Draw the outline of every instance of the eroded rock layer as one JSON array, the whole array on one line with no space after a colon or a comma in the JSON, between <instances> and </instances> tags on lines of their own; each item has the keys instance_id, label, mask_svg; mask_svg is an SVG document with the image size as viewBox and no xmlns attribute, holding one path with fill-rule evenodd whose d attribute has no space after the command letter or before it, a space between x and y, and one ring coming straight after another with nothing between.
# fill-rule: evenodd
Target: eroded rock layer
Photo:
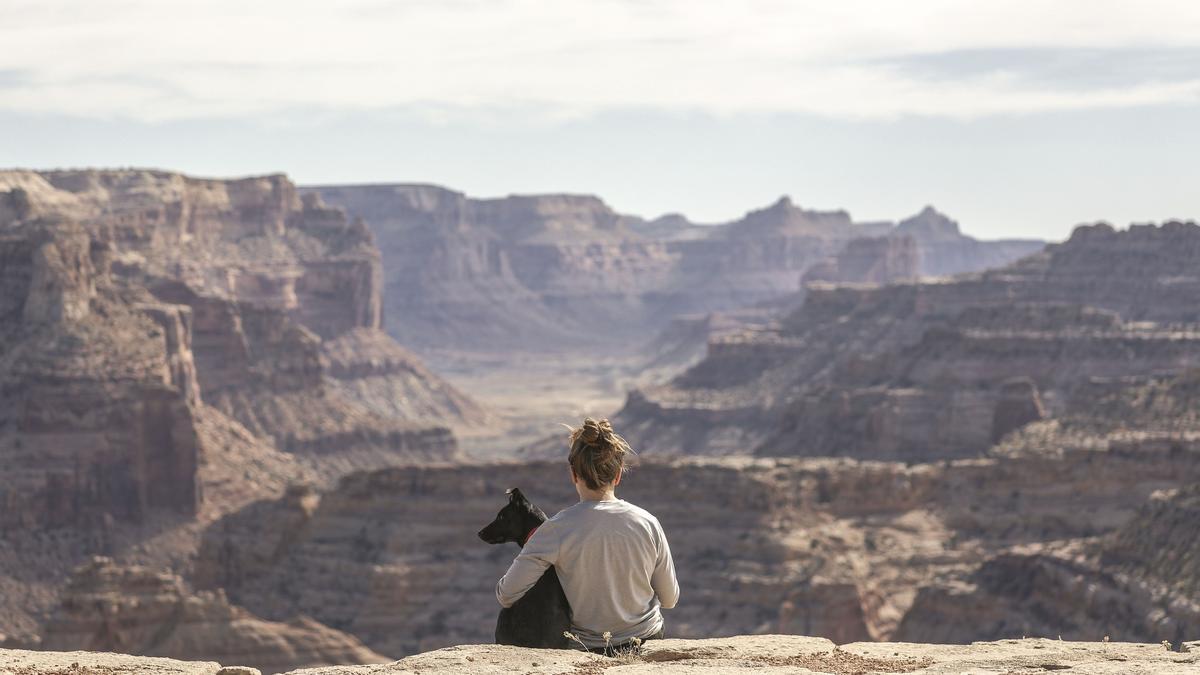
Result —
<instances>
[{"instance_id":1,"label":"eroded rock layer","mask_svg":"<svg viewBox=\"0 0 1200 675\"><path fill-rule=\"evenodd\" d=\"M1041 248L1041 242L980 242L960 234L956 224L930 209L900 228L889 223L854 223L846 212L803 210L785 197L734 222L711 226L696 225L677 215L650 221L617 213L596 197L581 195L542 195L479 199L430 185L318 186L307 190L365 220L375 233L384 257L388 331L405 344L424 350L459 349L479 352L532 351L627 350L664 327L677 315L729 310L797 294L802 274L816 264L842 260L837 277L868 282L923 274L921 254L933 261L938 273L976 270L1010 261ZM896 246L858 245L849 255L838 257L847 243L861 237L884 237L894 235L909 243Z\"/></svg>"},{"instance_id":2,"label":"eroded rock layer","mask_svg":"<svg viewBox=\"0 0 1200 675\"><path fill-rule=\"evenodd\" d=\"M488 412L433 374L380 329L382 294L378 253L369 230L311 196L302 199L283 175L227 181L198 179L167 172L130 170L0 171L0 541L0 631L26 638L37 629L72 567L91 553L166 566L187 575L198 532L206 522L256 499L279 495L294 480L329 480L349 470L459 456L451 428L488 419Z\"/></svg>"},{"instance_id":3,"label":"eroded rock layer","mask_svg":"<svg viewBox=\"0 0 1200 675\"><path fill-rule=\"evenodd\" d=\"M684 637L776 632L818 634L838 640L886 639L930 610L913 599L939 580L968 580L1013 548L1104 535L1126 524L1160 486L1200 478L1200 446L1122 445L1118 437L1092 438L1071 446L1062 435L1048 454L1034 441L995 457L920 465L828 459L747 459L646 461L621 483L621 496L656 513L667 532L685 592L677 608L667 613L669 634ZM551 514L576 500L560 462L400 468L350 475L332 492L298 491L279 501L257 503L210 526L195 569L199 587L225 588L233 600L273 619L303 613L357 636L375 651L395 656L465 641L487 641L495 627L494 585L517 549L488 546L473 535L501 506L505 489L517 486ZM1176 639L1153 628L1157 614L1174 611L1165 603L1129 603L1112 616L1113 639ZM1074 633L1062 626L1063 636L1088 637L1084 627Z\"/></svg>"},{"instance_id":4,"label":"eroded rock layer","mask_svg":"<svg viewBox=\"0 0 1200 675\"><path fill-rule=\"evenodd\" d=\"M77 225L33 223L0 230L0 254L4 271L0 305L0 531L63 526L97 527L107 518L138 520L156 507L193 515L202 501L196 473L202 450L194 414L199 396L190 348L190 311L185 307L156 303L150 295L121 289L110 283L106 268L107 247L93 240Z\"/></svg>"},{"instance_id":5,"label":"eroded rock layer","mask_svg":"<svg viewBox=\"0 0 1200 675\"><path fill-rule=\"evenodd\" d=\"M626 434L645 452L790 455L834 455L915 461L979 455L1003 435L1031 421L1062 414L1094 379L1171 375L1197 365L1200 348L1197 308L1190 299L1200 287L1194 268L1200 257L1200 226L1170 222L1160 227L1138 226L1119 232L1106 225L1080 227L1068 241L1002 269L940 281L879 286L811 285L803 306L774 325L712 340L704 360L668 384L633 392L619 417Z\"/></svg>"},{"instance_id":6,"label":"eroded rock layer","mask_svg":"<svg viewBox=\"0 0 1200 675\"><path fill-rule=\"evenodd\" d=\"M380 331L383 290L378 250L366 225L322 204L314 194L302 198L289 180L280 175L233 180L195 179L166 171L0 171L0 183L9 203L21 204L20 222L51 219L75 221L106 257L101 274L112 270L115 284L142 293L144 303L159 303L173 309L142 308L169 336L173 374L191 393L284 450L300 454L321 471L332 474L350 467L377 466L408 458L450 457L456 452L455 440L446 427L477 424L488 419L485 410L435 376ZM55 312L71 317L79 304L76 292L59 307L46 306L35 282L23 313L30 322Z\"/></svg>"},{"instance_id":7,"label":"eroded rock layer","mask_svg":"<svg viewBox=\"0 0 1200 675\"><path fill-rule=\"evenodd\" d=\"M388 660L364 647L357 639L304 617L285 623L265 621L228 602L222 592L190 594L178 576L137 566L121 566L106 558L97 558L77 569L63 593L61 601L42 633L41 649L55 651L100 651L191 660L207 659L257 668L266 673L277 673L304 666L381 663Z\"/></svg>"}]
</instances>

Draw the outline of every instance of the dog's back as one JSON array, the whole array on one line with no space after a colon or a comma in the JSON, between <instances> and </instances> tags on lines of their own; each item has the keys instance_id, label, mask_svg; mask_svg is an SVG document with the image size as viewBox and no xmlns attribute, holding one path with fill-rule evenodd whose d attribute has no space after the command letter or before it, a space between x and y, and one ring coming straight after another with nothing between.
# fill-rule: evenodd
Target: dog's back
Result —
<instances>
[{"instance_id":1,"label":"dog's back","mask_svg":"<svg viewBox=\"0 0 1200 675\"><path fill-rule=\"evenodd\" d=\"M570 607L554 567L550 567L528 592L510 607L501 609L496 626L496 644L541 648L571 648L575 645L563 634L570 630L572 617ZM544 513L525 498L518 488L508 490L509 502L497 515L496 519L477 534L480 538L491 545L512 542L522 546L535 529L546 520Z\"/></svg>"}]
</instances>

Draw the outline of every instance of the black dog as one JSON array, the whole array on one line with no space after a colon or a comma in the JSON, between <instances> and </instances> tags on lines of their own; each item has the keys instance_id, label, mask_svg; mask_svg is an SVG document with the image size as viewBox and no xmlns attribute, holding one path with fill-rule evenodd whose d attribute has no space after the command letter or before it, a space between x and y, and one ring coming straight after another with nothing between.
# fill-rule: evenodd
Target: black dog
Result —
<instances>
[{"instance_id":1,"label":"black dog","mask_svg":"<svg viewBox=\"0 0 1200 675\"><path fill-rule=\"evenodd\" d=\"M501 610L497 621L495 643L525 647L570 649L573 645L563 633L570 630L572 616L570 607L553 566L551 566L528 592L510 607ZM509 502L497 515L495 520L478 533L479 538L490 544L515 543L522 547L534 530L546 520L544 512L527 500L518 488L507 490Z\"/></svg>"}]
</instances>

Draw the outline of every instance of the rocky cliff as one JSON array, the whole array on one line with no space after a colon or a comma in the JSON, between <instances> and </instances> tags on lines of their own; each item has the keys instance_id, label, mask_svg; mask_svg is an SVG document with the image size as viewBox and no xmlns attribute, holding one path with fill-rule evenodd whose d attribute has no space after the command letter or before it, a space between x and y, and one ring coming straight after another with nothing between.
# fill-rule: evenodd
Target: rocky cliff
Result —
<instances>
[{"instance_id":1,"label":"rocky cliff","mask_svg":"<svg viewBox=\"0 0 1200 675\"><path fill-rule=\"evenodd\" d=\"M96 552L188 573L199 530L208 521L256 499L279 495L294 480L328 480L352 469L459 456L451 427L470 426L489 417L486 411L433 373L380 330L382 291L378 253L369 230L311 197L302 198L282 175L229 181L198 179L167 172L129 170L0 171L0 534L0 631L27 635L45 616L74 564Z\"/></svg>"},{"instance_id":2,"label":"rocky cliff","mask_svg":"<svg viewBox=\"0 0 1200 675\"><path fill-rule=\"evenodd\" d=\"M24 218L74 221L105 251L116 283L150 293L150 300L186 310L184 363L191 357L198 397L286 451L302 454L321 470L388 463L390 457L444 457L455 452L455 441L444 427L476 424L487 418L482 408L425 369L418 360L387 338L380 329L383 291L379 254L370 231L359 221L349 221L341 211L323 206L315 195L303 196L281 175L235 180L198 179L167 172L127 170L103 171L0 172L0 187L18 195Z\"/></svg>"},{"instance_id":3,"label":"rocky cliff","mask_svg":"<svg viewBox=\"0 0 1200 675\"><path fill-rule=\"evenodd\" d=\"M1129 444L1120 434L1091 436L1057 429L1011 441L993 457L914 465L830 459L645 460L622 482L621 495L656 514L666 529L685 591L679 605L666 616L671 636L694 637L773 632L820 635L840 642L890 638L971 640L971 630L984 637L995 627L933 609L922 598L943 584L967 584L1014 549L1105 535L1129 524L1156 489L1200 477L1200 454L1195 444ZM259 502L208 527L196 566L195 582L201 588L225 588L230 598L263 616L280 619L302 613L358 637L375 650L393 657L449 644L489 640L495 622L494 585L517 549L483 545L473 534L494 515L506 488L519 487L550 513L576 499L558 461L473 466L400 468L350 475L334 490L298 492L278 501ZM1154 628L1159 615L1185 621L1186 614L1160 602L1116 604L1104 628L1114 639L1177 640L1177 635ZM1083 639L1096 625L1063 623L1052 633ZM1038 596L1064 615L1073 610L1071 597ZM920 633L914 628L922 622L956 634Z\"/></svg>"},{"instance_id":4,"label":"rocky cliff","mask_svg":"<svg viewBox=\"0 0 1200 675\"><path fill-rule=\"evenodd\" d=\"M380 663L388 660L370 651L352 637L304 617L285 623L265 621L229 603L221 592L190 594L179 576L136 566L121 566L106 558L97 558L78 568L63 592L61 601L43 630L39 649L54 651L96 651L190 659L209 659L256 668L266 673L277 673L303 666Z\"/></svg>"},{"instance_id":5,"label":"rocky cliff","mask_svg":"<svg viewBox=\"0 0 1200 675\"><path fill-rule=\"evenodd\" d=\"M1001 436L1024 423L1068 410L1074 395L1095 378L1147 377L1181 372L1197 364L1196 310L1185 298L1198 281L1193 273L1200 230L1195 224L1171 223L1158 227L1135 227L1121 233L1106 225L1082 227L1068 241L1002 269L946 280L869 287L810 285L804 305L774 326L712 340L705 359L669 384L633 392L620 416L623 430L646 452L801 454L916 460L979 455Z\"/></svg>"},{"instance_id":6,"label":"rocky cliff","mask_svg":"<svg viewBox=\"0 0 1200 675\"><path fill-rule=\"evenodd\" d=\"M905 280L913 280L920 276L920 250L914 237L906 233L880 237L865 237L851 240L833 258L813 266L803 275L803 282L853 283L858 282L879 284Z\"/></svg>"},{"instance_id":7,"label":"rocky cliff","mask_svg":"<svg viewBox=\"0 0 1200 675\"><path fill-rule=\"evenodd\" d=\"M31 223L0 230L0 257L4 269L0 294L0 489L0 530L65 526L95 527L106 518L138 520L157 507L193 515L202 501L196 472L202 450L194 414L200 396L190 348L190 313L188 308L154 302L153 297L127 293L111 284L106 269L107 247L73 224Z\"/></svg>"},{"instance_id":8,"label":"rocky cliff","mask_svg":"<svg viewBox=\"0 0 1200 675\"><path fill-rule=\"evenodd\" d=\"M388 331L405 344L423 350L455 349L496 353L513 350L627 351L663 328L673 316L730 310L799 293L801 275L815 264L836 258L844 246L859 237L910 236L915 249L894 248L891 259L876 261L879 251L862 244L844 258L839 277L862 281L892 279L922 272L916 259L923 254L937 273L977 269L1010 261L1040 248L1040 242L979 242L959 234L956 227L921 227L922 218L945 218L925 211L911 224L855 223L845 211L816 211L799 208L787 197L732 222L712 226L696 225L675 214L652 221L617 213L594 196L544 195L479 199L430 185L316 186L305 190L364 219L375 233L385 260Z\"/></svg>"},{"instance_id":9,"label":"rocky cliff","mask_svg":"<svg viewBox=\"0 0 1200 675\"><path fill-rule=\"evenodd\" d=\"M918 268L921 276L944 277L1002 267L1020 258L1040 251L1046 242L1020 239L981 241L962 235L958 222L939 212L931 206L926 206L921 212L899 222L894 231L895 235L912 237L916 245L920 262Z\"/></svg>"}]
</instances>

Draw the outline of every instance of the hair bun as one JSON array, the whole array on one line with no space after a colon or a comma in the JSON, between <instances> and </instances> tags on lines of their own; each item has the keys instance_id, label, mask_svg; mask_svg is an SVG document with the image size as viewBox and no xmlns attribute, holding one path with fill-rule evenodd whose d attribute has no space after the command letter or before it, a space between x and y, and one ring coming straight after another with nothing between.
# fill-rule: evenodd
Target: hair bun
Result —
<instances>
[{"instance_id":1,"label":"hair bun","mask_svg":"<svg viewBox=\"0 0 1200 675\"><path fill-rule=\"evenodd\" d=\"M584 420L579 436L582 441L587 444L596 444L603 436L603 424L608 424L607 420L598 421L589 417ZM611 424L609 428L611 431Z\"/></svg>"},{"instance_id":2,"label":"hair bun","mask_svg":"<svg viewBox=\"0 0 1200 675\"><path fill-rule=\"evenodd\" d=\"M631 450L625 440L614 432L611 422L606 418L597 419L588 417L584 419L583 424L577 428L571 428L569 461L574 475L580 478L592 489L599 489L603 486L611 485L625 469L624 458Z\"/></svg>"}]
</instances>

